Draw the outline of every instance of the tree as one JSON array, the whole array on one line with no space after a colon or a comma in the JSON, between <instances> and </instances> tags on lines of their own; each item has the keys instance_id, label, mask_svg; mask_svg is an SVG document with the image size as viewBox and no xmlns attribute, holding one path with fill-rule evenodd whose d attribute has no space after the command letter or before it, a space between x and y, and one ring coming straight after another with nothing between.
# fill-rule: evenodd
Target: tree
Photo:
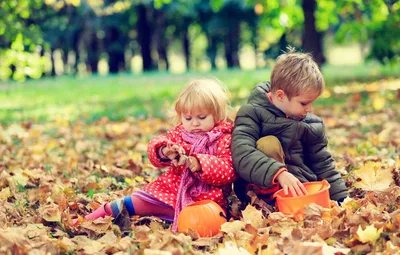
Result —
<instances>
[{"instance_id":1,"label":"tree","mask_svg":"<svg viewBox=\"0 0 400 255\"><path fill-rule=\"evenodd\" d=\"M321 31L317 31L315 13L317 4L315 0L302 0L302 7L304 15L304 23L302 39L302 46L305 52L309 52L312 53L314 59L318 64L320 66L326 62L322 45L323 43L323 35Z\"/></svg>"},{"instance_id":2,"label":"tree","mask_svg":"<svg viewBox=\"0 0 400 255\"><path fill-rule=\"evenodd\" d=\"M338 13L340 20L334 20L333 24L338 24L338 29L336 35L337 42L355 41L371 45L371 50L368 58L378 59L381 63L394 62L399 60L398 57L400 53L400 2L395 0L355 1L351 3L341 0L331 7L334 11Z\"/></svg>"},{"instance_id":3,"label":"tree","mask_svg":"<svg viewBox=\"0 0 400 255\"><path fill-rule=\"evenodd\" d=\"M303 10L301 5L301 1L295 0L280 1L276 0L263 1L247 0L247 4L253 8L253 13L257 14L257 19L252 18L256 20L248 23L254 29L256 29L256 35L257 41L261 40L264 44L259 46L261 50L265 51L265 55L274 59L284 51L285 51L288 45L299 47L302 46L297 41L299 31L303 30L304 19Z\"/></svg>"},{"instance_id":4,"label":"tree","mask_svg":"<svg viewBox=\"0 0 400 255\"><path fill-rule=\"evenodd\" d=\"M143 71L149 71L154 69L154 65L151 53L152 34L150 28L150 21L149 23L150 12L152 9L152 7L140 4L136 7L138 19L137 24L138 37L140 46L143 63Z\"/></svg>"},{"instance_id":5,"label":"tree","mask_svg":"<svg viewBox=\"0 0 400 255\"><path fill-rule=\"evenodd\" d=\"M32 52L36 50L36 46L42 42L41 33L39 27L30 19L32 14L41 9L42 5L42 1L31 1L27 0L15 1L0 0L0 79L7 79L10 77L17 80L24 80L26 76L36 78L40 77L44 69L43 58L38 54Z\"/></svg>"},{"instance_id":6,"label":"tree","mask_svg":"<svg viewBox=\"0 0 400 255\"><path fill-rule=\"evenodd\" d=\"M167 16L166 22L169 29L168 30L173 32L170 34L165 33L165 37L172 39L177 38L181 43L185 60L186 70L190 70L191 52L191 42L189 36L189 27L194 24L198 21L198 15L196 7L199 1L195 0L193 1L173 1L168 4L163 5L164 9Z\"/></svg>"},{"instance_id":7,"label":"tree","mask_svg":"<svg viewBox=\"0 0 400 255\"><path fill-rule=\"evenodd\" d=\"M243 0L227 0L225 1L202 1L197 6L199 17L198 21L207 37L208 43L207 54L210 60L212 68L216 68L216 59L218 48L220 45L224 47L225 58L228 67L239 67L239 53L241 34L241 25L248 17L249 9Z\"/></svg>"}]
</instances>

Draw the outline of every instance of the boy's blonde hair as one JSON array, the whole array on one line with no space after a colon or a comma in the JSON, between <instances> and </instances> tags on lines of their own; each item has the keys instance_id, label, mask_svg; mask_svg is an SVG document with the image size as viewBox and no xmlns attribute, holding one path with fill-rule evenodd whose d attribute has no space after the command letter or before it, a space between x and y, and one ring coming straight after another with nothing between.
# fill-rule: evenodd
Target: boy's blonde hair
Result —
<instances>
[{"instance_id":1,"label":"boy's blonde hair","mask_svg":"<svg viewBox=\"0 0 400 255\"><path fill-rule=\"evenodd\" d=\"M284 91L289 100L293 97L297 96L302 92L317 91L320 95L323 92L325 85L324 79L317 64L313 59L311 55L307 53L296 52L294 48L288 47L288 51L277 58L277 62L272 71L271 78L271 92L275 92L280 89Z\"/></svg>"},{"instance_id":2,"label":"boy's blonde hair","mask_svg":"<svg viewBox=\"0 0 400 255\"><path fill-rule=\"evenodd\" d=\"M227 109L229 105L229 101L227 95L227 89L217 79L205 78L202 79L197 79L189 82L182 90L176 99L175 104L176 119L179 123L180 121L181 114L190 114L194 110L207 110L213 115L215 123L219 123L221 121L226 120L227 116Z\"/></svg>"}]
</instances>

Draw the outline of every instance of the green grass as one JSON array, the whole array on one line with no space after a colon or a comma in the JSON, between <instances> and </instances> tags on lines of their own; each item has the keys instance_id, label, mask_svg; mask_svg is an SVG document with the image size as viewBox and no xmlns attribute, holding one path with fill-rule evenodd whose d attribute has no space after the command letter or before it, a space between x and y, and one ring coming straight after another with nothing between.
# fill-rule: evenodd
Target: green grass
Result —
<instances>
[{"instance_id":1,"label":"green grass","mask_svg":"<svg viewBox=\"0 0 400 255\"><path fill-rule=\"evenodd\" d=\"M66 76L36 80L31 80L24 83L9 82L4 84L0 84L0 121L4 124L29 120L37 122L41 122L60 118L70 120L83 119L90 122L94 121L105 116L113 120L123 119L129 116L139 117L158 116L165 116L167 110L182 86L192 79L203 77L215 77L222 81L229 89L232 95L232 104L236 105L244 103L251 89L258 82L269 79L270 69L248 71L234 70L213 71L205 73L193 72L177 75L166 73L148 73L139 75L123 74L112 76L71 77ZM371 81L387 77L397 77L400 72L400 66L390 68L372 64L363 66L349 67L339 67L329 66L323 69L328 87L355 81ZM317 102L323 105L341 101L345 99L332 97Z\"/></svg>"}]
</instances>

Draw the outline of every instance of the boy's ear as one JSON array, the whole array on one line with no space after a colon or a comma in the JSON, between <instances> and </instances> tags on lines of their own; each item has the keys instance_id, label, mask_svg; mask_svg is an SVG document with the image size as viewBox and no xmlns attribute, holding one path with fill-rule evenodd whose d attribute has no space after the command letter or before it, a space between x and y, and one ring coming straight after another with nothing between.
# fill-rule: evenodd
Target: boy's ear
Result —
<instances>
[{"instance_id":1,"label":"boy's ear","mask_svg":"<svg viewBox=\"0 0 400 255\"><path fill-rule=\"evenodd\" d=\"M276 92L276 96L278 99L279 100L283 100L286 96L285 92L281 89L278 89Z\"/></svg>"}]
</instances>

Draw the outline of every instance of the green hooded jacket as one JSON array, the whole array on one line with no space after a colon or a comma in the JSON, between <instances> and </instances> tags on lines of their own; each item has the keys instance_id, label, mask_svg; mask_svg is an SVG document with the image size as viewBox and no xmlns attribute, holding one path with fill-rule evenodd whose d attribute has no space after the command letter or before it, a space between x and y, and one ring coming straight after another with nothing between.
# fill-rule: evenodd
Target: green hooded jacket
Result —
<instances>
[{"instance_id":1,"label":"green hooded jacket","mask_svg":"<svg viewBox=\"0 0 400 255\"><path fill-rule=\"evenodd\" d=\"M335 163L331 155L327 150L328 143L323 122L319 117L309 114L303 120L297 120L286 118L286 114L270 102L266 94L270 91L270 86L269 82L262 82L255 87L250 96L247 103L240 108L235 119L235 124L232 136L232 141L231 146L233 163L236 171L244 181L256 184L267 189L272 187L272 182L273 178L280 168L285 167L302 182L319 181L325 179L331 184L330 195L332 200L343 200L348 194L345 184L339 172L335 171ZM256 148L256 142L261 138L270 135L277 137L281 143L285 156L285 165L267 156Z\"/></svg>"}]
</instances>

